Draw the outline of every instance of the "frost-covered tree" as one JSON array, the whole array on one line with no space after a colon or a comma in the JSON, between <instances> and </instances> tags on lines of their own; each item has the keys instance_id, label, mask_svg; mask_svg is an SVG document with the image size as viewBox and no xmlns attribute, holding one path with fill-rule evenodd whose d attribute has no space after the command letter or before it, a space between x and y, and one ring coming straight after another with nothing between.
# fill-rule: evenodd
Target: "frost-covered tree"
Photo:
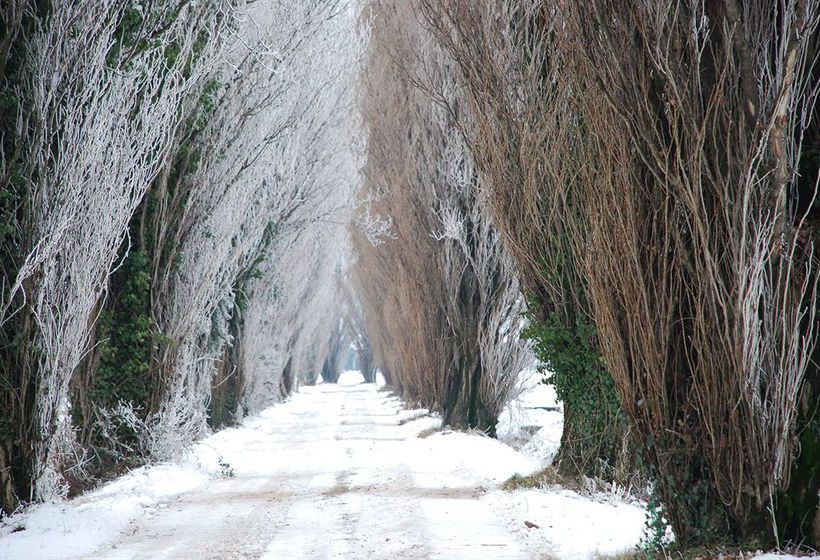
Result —
<instances>
[{"instance_id":1,"label":"frost-covered tree","mask_svg":"<svg viewBox=\"0 0 820 560\"><path fill-rule=\"evenodd\" d=\"M347 332L353 348L356 352L358 367L366 383L374 383L376 379L376 366L369 334L367 321L364 310L359 294L354 285L352 276L346 275L341 281L341 292L344 304L344 319Z\"/></svg>"},{"instance_id":2,"label":"frost-covered tree","mask_svg":"<svg viewBox=\"0 0 820 560\"><path fill-rule=\"evenodd\" d=\"M96 0L88 2L12 3L4 8L3 65L16 84L3 92L17 108L16 128L4 131L3 186L7 210L14 220L7 241L0 323L4 329L3 388L7 425L3 426L1 462L14 464L14 494L23 498L47 498L67 492L66 478L83 462L71 426L72 409L69 390L73 374L89 348L89 336L119 248L126 235L129 219L162 165L179 119L181 101L201 76L204 65L190 64L195 50L203 63L211 56L210 43L199 44L200 37L219 35L221 5L189 6L187 2L168 2L140 15L143 24L138 30L130 27L135 6L122 0ZM4 480L4 510L15 507L8 480Z\"/></svg>"},{"instance_id":3,"label":"frost-covered tree","mask_svg":"<svg viewBox=\"0 0 820 560\"><path fill-rule=\"evenodd\" d=\"M318 329L321 321L326 320L326 305L332 302L333 294L325 295L333 283L333 277L341 255L339 241L344 238L344 228L319 223L307 229L295 237L284 241L289 247L279 252L280 256L253 288L256 302L247 315L243 340L245 364L245 383L242 400L243 411L254 412L285 397L302 382L315 383L320 372L321 364L317 362L317 349L323 344L326 331Z\"/></svg>"},{"instance_id":4,"label":"frost-covered tree","mask_svg":"<svg viewBox=\"0 0 820 560\"><path fill-rule=\"evenodd\" d=\"M0 403L8 413L0 421L0 485L3 510L15 509L18 500L64 495L68 484L122 460L168 457L205 430L208 419L219 425L234 416L240 402L265 401L265 395L246 392L244 371L259 370L259 349L282 335L293 342L282 352L303 362L315 338L298 324L303 310L293 301L315 302L336 264L326 268L325 256L333 260L356 181L355 113L351 109L351 84L361 43L349 3L338 0L257 2L96 0L80 3L56 1L3 3L0 42L2 150L0 211L6 220L1 231L2 263ZM267 301L296 312L275 329L246 330L245 321L259 321ZM284 268L287 259L301 267ZM302 261L290 251L304 251Z\"/></svg>"},{"instance_id":5,"label":"frost-covered tree","mask_svg":"<svg viewBox=\"0 0 820 560\"><path fill-rule=\"evenodd\" d=\"M272 250L288 245L277 243L279 236L298 235L300 230L320 220L341 221L354 179L349 133L351 77L355 68L359 41L349 8L344 2L283 2L250 5L247 12L238 14L241 34L226 57L226 62L215 75L215 107L200 138L202 156L195 170L182 179L190 194L180 215L173 261L166 262L156 306L156 323L166 342L158 354L163 393L156 403L151 445L158 457L179 448L180 438L196 437L204 428L216 361L228 346L241 343L246 331L239 325L232 334L228 323L241 320L242 308L254 308L259 293L250 286L254 276L265 273L264 261L282 257ZM291 297L291 292L275 291L281 297Z\"/></svg>"}]
</instances>

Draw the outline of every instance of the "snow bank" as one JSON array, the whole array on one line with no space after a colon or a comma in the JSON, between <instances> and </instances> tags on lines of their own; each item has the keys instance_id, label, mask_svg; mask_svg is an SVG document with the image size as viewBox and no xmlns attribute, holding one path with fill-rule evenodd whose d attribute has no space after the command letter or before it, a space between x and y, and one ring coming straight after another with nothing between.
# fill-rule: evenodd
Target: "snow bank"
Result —
<instances>
[{"instance_id":1,"label":"snow bank","mask_svg":"<svg viewBox=\"0 0 820 560\"><path fill-rule=\"evenodd\" d=\"M479 485L492 486L500 484L514 474L528 475L541 469L540 463L518 452L498 441L478 433L470 433L443 431L422 439L409 440L403 450L407 455L406 463L412 467L416 484L421 487L430 488L455 488Z\"/></svg>"},{"instance_id":2,"label":"snow bank","mask_svg":"<svg viewBox=\"0 0 820 560\"><path fill-rule=\"evenodd\" d=\"M635 549L641 539L643 533L645 510L640 506L624 503L600 503L570 491L549 489L551 490L520 490L510 493L496 491L483 498L491 502L496 510L502 512L510 531L518 534L532 553L548 553L557 558L573 560L596 558L601 556L617 554ZM532 524L530 528L525 522Z\"/></svg>"},{"instance_id":3,"label":"snow bank","mask_svg":"<svg viewBox=\"0 0 820 560\"><path fill-rule=\"evenodd\" d=\"M611 499L606 500L580 495L572 491L552 487L540 489L521 489L510 492L494 491L481 498L490 502L495 510L501 512L508 526L508 530L516 534L534 556L547 554L560 559L585 559L617 554L632 550L638 545L643 534L645 511L641 506ZM535 370L526 370L522 375L520 394L502 411L497 429L498 439L543 468L551 463L559 448L563 427L562 405L556 395L553 387L542 382L543 376Z\"/></svg>"},{"instance_id":4,"label":"snow bank","mask_svg":"<svg viewBox=\"0 0 820 560\"><path fill-rule=\"evenodd\" d=\"M549 465L557 453L563 429L563 414L561 404L558 400L553 387L542 382L543 375L535 370L526 370L523 374L518 396L501 412L497 428L497 433L499 440L537 461L544 466Z\"/></svg>"},{"instance_id":5,"label":"snow bank","mask_svg":"<svg viewBox=\"0 0 820 560\"><path fill-rule=\"evenodd\" d=\"M171 497L203 487L215 480L241 472L245 474L263 473L275 458L257 446L264 437L264 430L271 430L273 409L269 409L258 416L246 420L246 426L223 430L206 438L187 451L177 462L141 467L102 487L71 501L51 504L38 504L19 514L0 522L0 560L61 560L69 558L89 558L89 554L103 546L116 540L132 521L145 516L159 503ZM276 421L288 419L287 411L276 408L279 417Z\"/></svg>"},{"instance_id":6,"label":"snow bank","mask_svg":"<svg viewBox=\"0 0 820 560\"><path fill-rule=\"evenodd\" d=\"M819 556L816 555L808 557L806 556L796 556L787 554L773 553L767 553L763 554L759 554L754 556L754 560L806 560L806 558L816 558Z\"/></svg>"},{"instance_id":7,"label":"snow bank","mask_svg":"<svg viewBox=\"0 0 820 560\"><path fill-rule=\"evenodd\" d=\"M22 513L4 521L0 526L0 560L20 560L24 559L55 560L76 557L85 557L99 547L114 540L135 519L145 514L145 509L155 505L162 499L203 486L208 482L209 476L202 468L188 464L142 467L99 489L70 502L37 505Z\"/></svg>"}]
</instances>

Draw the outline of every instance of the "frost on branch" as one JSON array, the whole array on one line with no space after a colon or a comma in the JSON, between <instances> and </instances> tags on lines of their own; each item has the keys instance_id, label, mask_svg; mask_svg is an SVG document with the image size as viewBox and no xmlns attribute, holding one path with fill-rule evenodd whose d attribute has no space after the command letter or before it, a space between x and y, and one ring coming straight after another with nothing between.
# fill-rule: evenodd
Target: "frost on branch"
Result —
<instances>
[{"instance_id":1,"label":"frost on branch","mask_svg":"<svg viewBox=\"0 0 820 560\"><path fill-rule=\"evenodd\" d=\"M174 19L145 49L127 49L119 26L126 3L116 0L96 0L79 5L67 2L54 4L47 15L27 19L28 29L18 94L28 102L20 108L21 129L17 141L26 148L20 167L27 182L21 204L25 222L21 223L19 267L10 274L3 296L2 319L5 328L15 325L21 346L16 359L23 372L18 382L34 389L13 406L12 414L27 429L20 435L21 453L13 459L32 465L33 496L44 499L66 494L63 473L76 466L69 389L73 374L88 349L90 330L130 217L162 164L179 117L178 107L191 83L197 79L196 73L182 70L197 38L191 28ZM165 51L172 41L178 50L177 61L168 62ZM193 7L184 12L193 16Z\"/></svg>"},{"instance_id":2,"label":"frost on branch","mask_svg":"<svg viewBox=\"0 0 820 560\"><path fill-rule=\"evenodd\" d=\"M2 329L2 406L10 413L0 421L0 495L4 511L15 509L19 499L58 497L83 487L98 469L111 468L128 455L168 457L216 421L217 412L266 400L246 372L262 372L260 349L273 347L280 336L292 341L275 356L281 373L292 358L302 363L315 339L298 325L299 301L309 306L330 274L323 268L347 219L351 189L355 188L357 159L350 84L362 44L345 1L247 3L168 1L141 5L127 0L92 0L81 3L4 3L0 63L4 73L0 211L4 219L0 313ZM288 320L265 329L245 329L270 319L260 315L274 307ZM116 440L114 432L128 431L127 440ZM307 258L300 260L292 252L306 249Z\"/></svg>"},{"instance_id":3,"label":"frost on branch","mask_svg":"<svg viewBox=\"0 0 820 560\"><path fill-rule=\"evenodd\" d=\"M350 81L355 70L359 44L350 13L341 2L278 2L252 6L241 17L237 39L213 77L220 85L217 107L201 139L205 154L199 166L185 180L191 193L182 219L177 256L168 262L170 269L156 315L161 332L172 340L160 357L167 390L156 413L154 455L161 458L179 447L179 438L195 438L205 427L214 371L233 361L229 373L236 376L236 406L254 411L256 404L287 393L293 387L293 367L304 367L303 349L309 331L299 331L291 314L283 325L258 315L261 309L287 313L292 299L309 299L316 287L304 281L317 271L300 267L317 264L309 255L323 253L321 246L301 257L300 266L289 270L280 265L290 252L302 250L301 233L321 245L327 238L314 230L321 226L332 230L334 222L345 223L350 190L356 181ZM215 339L221 323L234 322L234 343L223 337ZM255 388L277 386L276 374L285 377L278 392L253 395ZM292 281L290 275L302 273L303 288L287 289ZM262 348L276 347L282 339L291 341L273 353ZM263 382L256 376L261 367L271 372ZM231 313L218 312L226 301Z\"/></svg>"}]
</instances>

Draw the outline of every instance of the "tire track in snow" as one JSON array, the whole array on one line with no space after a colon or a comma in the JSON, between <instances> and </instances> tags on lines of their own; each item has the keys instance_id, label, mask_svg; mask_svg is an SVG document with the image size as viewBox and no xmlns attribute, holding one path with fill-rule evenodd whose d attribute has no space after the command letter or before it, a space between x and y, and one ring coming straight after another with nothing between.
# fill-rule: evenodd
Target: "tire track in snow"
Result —
<instances>
[{"instance_id":1,"label":"tire track in snow","mask_svg":"<svg viewBox=\"0 0 820 560\"><path fill-rule=\"evenodd\" d=\"M288 422L261 427L252 451L271 457L265 471L248 474L238 469L236 478L224 479L168 502L134 524L116 544L98 552L93 558L116 560L246 560L319 560L342 559L385 560L516 560L528 558L488 504L477 499L484 491L468 474L458 472L436 473L436 457L418 456L424 449L413 445L419 432L433 424L431 418L402 421L415 414L401 411L398 401L368 386L314 388L279 407L289 410Z\"/></svg>"}]
</instances>

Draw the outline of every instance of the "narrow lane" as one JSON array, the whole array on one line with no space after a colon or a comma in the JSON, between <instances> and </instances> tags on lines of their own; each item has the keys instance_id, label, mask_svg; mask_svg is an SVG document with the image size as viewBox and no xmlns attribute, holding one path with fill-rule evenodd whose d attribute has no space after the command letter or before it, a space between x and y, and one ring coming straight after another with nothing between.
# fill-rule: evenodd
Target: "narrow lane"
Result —
<instances>
[{"instance_id":1,"label":"narrow lane","mask_svg":"<svg viewBox=\"0 0 820 560\"><path fill-rule=\"evenodd\" d=\"M118 542L99 551L92 557L115 560L224 560L237 559L294 560L349 559L422 560L517 560L527 558L503 523L480 497L487 484L456 457L441 458L418 438L437 424L434 419L403 410L397 399L371 385L328 386L308 388L287 403L274 407L242 428L224 432L224 438L241 438L241 454L225 458L227 472L234 476L214 481L208 488L181 495L153 510L151 514L135 522Z\"/></svg>"}]
</instances>

